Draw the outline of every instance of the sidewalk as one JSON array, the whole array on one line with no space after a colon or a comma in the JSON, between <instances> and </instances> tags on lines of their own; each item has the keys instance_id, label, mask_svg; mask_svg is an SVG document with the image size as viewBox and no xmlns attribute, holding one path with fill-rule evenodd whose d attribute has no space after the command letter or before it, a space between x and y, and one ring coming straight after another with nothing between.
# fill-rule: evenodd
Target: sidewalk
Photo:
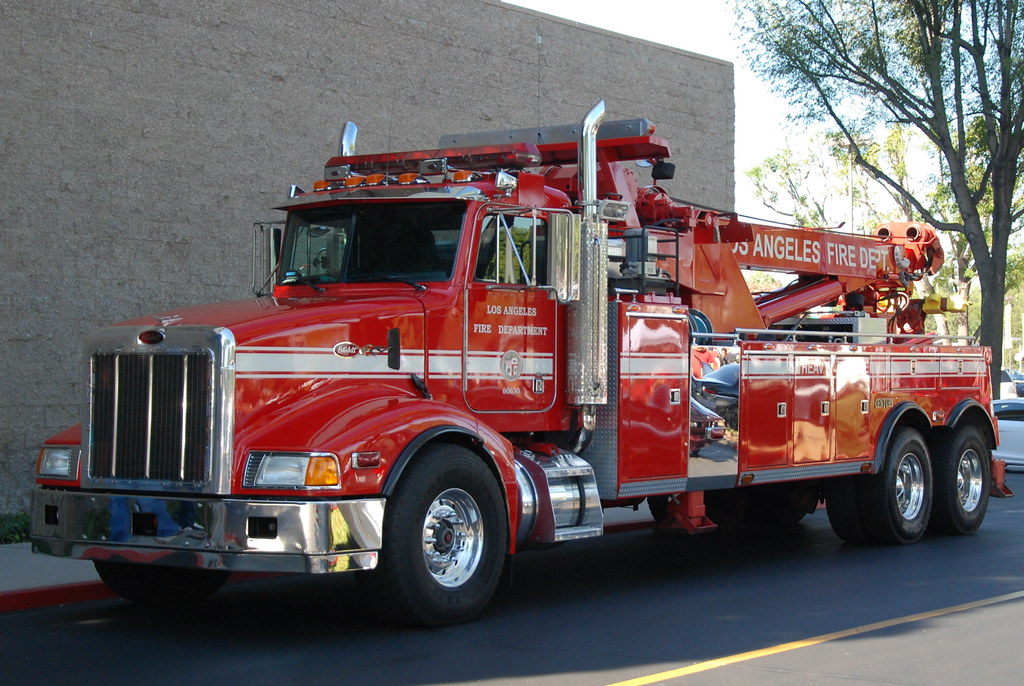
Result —
<instances>
[{"instance_id":1,"label":"sidewalk","mask_svg":"<svg viewBox=\"0 0 1024 686\"><path fill-rule=\"evenodd\" d=\"M17 544L0 545L0 613L41 607L109 598L115 597L100 581L91 561L32 554L30 542Z\"/></svg>"}]
</instances>

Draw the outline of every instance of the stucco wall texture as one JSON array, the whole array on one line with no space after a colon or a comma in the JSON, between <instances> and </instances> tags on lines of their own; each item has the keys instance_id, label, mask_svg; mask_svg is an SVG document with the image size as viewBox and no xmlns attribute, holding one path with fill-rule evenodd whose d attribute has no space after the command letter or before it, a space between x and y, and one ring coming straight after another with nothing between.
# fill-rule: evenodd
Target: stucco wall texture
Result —
<instances>
[{"instance_id":1,"label":"stucco wall texture","mask_svg":"<svg viewBox=\"0 0 1024 686\"><path fill-rule=\"evenodd\" d=\"M348 0L341 2L254 0L80 0L76 2L0 0L0 233L3 237L0 339L0 514L27 508L38 446L44 438L79 421L85 397L82 337L92 329L125 318L203 302L249 297L251 222L276 218L290 182L309 188L337 147L340 127L349 118L360 125L359 153L433 147L442 133L576 123L599 98L607 102L608 119L648 117L671 143L677 179L663 184L674 196L720 208L733 207L734 98L732 64L486 0Z\"/></svg>"}]
</instances>

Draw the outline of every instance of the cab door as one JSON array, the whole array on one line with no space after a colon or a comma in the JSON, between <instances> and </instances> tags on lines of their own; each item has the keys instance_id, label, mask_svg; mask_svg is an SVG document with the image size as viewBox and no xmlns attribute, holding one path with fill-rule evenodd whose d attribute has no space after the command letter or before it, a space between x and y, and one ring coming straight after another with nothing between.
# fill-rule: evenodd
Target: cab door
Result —
<instances>
[{"instance_id":1,"label":"cab door","mask_svg":"<svg viewBox=\"0 0 1024 686\"><path fill-rule=\"evenodd\" d=\"M558 371L555 356L558 337L556 303L551 289L542 287L547 283L547 223L542 212L535 210L504 210L484 212L478 225L480 234L473 276L467 287L466 301L464 369L464 393L467 406L478 412L540 412L548 409L554 404Z\"/></svg>"}]
</instances>

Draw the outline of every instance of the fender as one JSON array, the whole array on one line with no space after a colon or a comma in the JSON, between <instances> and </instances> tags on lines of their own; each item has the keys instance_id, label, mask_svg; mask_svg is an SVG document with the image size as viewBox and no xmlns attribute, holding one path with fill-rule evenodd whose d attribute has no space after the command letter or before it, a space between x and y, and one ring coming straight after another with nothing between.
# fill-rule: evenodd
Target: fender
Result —
<instances>
[{"instance_id":1,"label":"fender","mask_svg":"<svg viewBox=\"0 0 1024 686\"><path fill-rule=\"evenodd\" d=\"M381 491L384 496L391 496L398 481L411 459L422 447L436 439L443 437L451 442L470 444L474 450L489 462L489 466L505 481L506 469L502 467L502 463L512 464L513 451L510 443L499 434L495 434L491 441L486 441L477 431L469 430L465 426L441 424L424 431L407 444L393 464ZM496 448L501 457L495 457ZM485 427L478 427L489 433Z\"/></svg>"},{"instance_id":2,"label":"fender","mask_svg":"<svg viewBox=\"0 0 1024 686\"><path fill-rule=\"evenodd\" d=\"M380 492L387 497L391 496L406 468L422 447L435 440L447 441L466 445L484 459L490 469L499 477L504 498L508 524L509 537L506 543L509 555L516 553L514 532L518 529L520 512L512 505L519 502L518 490L519 485L515 475L514 455L515 449L505 437L485 425L476 424L476 431L463 424L448 424L440 423L417 435L407 443L391 467ZM475 418L448 405L441 405L432 401L421 401L432 406L438 405L437 409L431 408L431 417L440 418L442 413L449 415L462 415L475 422Z\"/></svg>"},{"instance_id":3,"label":"fender","mask_svg":"<svg viewBox=\"0 0 1024 686\"><path fill-rule=\"evenodd\" d=\"M927 433L931 426L926 413L918 404L910 401L904 401L892 408L888 414L879 431L874 450L873 472L877 473L881 468L886 454L887 447L893 434L898 427L908 425L919 430L926 437Z\"/></svg>"},{"instance_id":4,"label":"fender","mask_svg":"<svg viewBox=\"0 0 1024 686\"><path fill-rule=\"evenodd\" d=\"M989 449L994 449L997 444L996 438L997 434L992 418L986 408L980 403L973 399L965 399L956 405L947 417L945 426L955 430L960 421L976 421L987 440ZM985 418L984 422L975 420L979 415Z\"/></svg>"},{"instance_id":5,"label":"fender","mask_svg":"<svg viewBox=\"0 0 1024 686\"><path fill-rule=\"evenodd\" d=\"M442 402L425 399L417 393L407 393L387 385L365 385L358 388L340 388L316 395L315 400L291 405L290 411L259 413L246 417L246 425L236 428L236 459L243 459L250 450L315 450L335 453L344 463L353 452L380 452L382 468L369 470L346 470L359 473L355 482L346 484L345 493L355 495L378 495L383 489L387 475L399 462L409 446L426 434L453 432L474 438L487 448L485 452L502 481L513 484L515 480L511 444L499 434L479 425L476 417L466 411Z\"/></svg>"},{"instance_id":6,"label":"fender","mask_svg":"<svg viewBox=\"0 0 1024 686\"><path fill-rule=\"evenodd\" d=\"M499 433L480 423L474 415L457 407L381 384L336 389L315 395L315 402L305 397L300 405L290 405L290 412L269 411L250 415L246 421L248 425L237 430L235 452L237 479L243 474L245 458L251 450L327 451L338 456L342 464L341 492L345 495L391 495L402 473L419 449L430 441L447 437L470 447L485 460L498 479L505 497L511 532L518 524L518 514L511 508L518 498L513 445ZM380 466L373 469L352 469L348 459L354 452L376 452L380 454ZM324 491L309 494L323 497Z\"/></svg>"}]
</instances>

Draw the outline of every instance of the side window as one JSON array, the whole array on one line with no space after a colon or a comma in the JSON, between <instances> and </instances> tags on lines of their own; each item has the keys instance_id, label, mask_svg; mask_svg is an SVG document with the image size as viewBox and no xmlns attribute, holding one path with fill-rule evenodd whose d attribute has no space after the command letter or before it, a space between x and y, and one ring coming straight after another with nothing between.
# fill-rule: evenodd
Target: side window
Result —
<instances>
[{"instance_id":1,"label":"side window","mask_svg":"<svg viewBox=\"0 0 1024 686\"><path fill-rule=\"evenodd\" d=\"M537 285L547 285L547 223L541 218L532 214L490 214L484 219L475 275L476 280L498 284Z\"/></svg>"}]
</instances>

